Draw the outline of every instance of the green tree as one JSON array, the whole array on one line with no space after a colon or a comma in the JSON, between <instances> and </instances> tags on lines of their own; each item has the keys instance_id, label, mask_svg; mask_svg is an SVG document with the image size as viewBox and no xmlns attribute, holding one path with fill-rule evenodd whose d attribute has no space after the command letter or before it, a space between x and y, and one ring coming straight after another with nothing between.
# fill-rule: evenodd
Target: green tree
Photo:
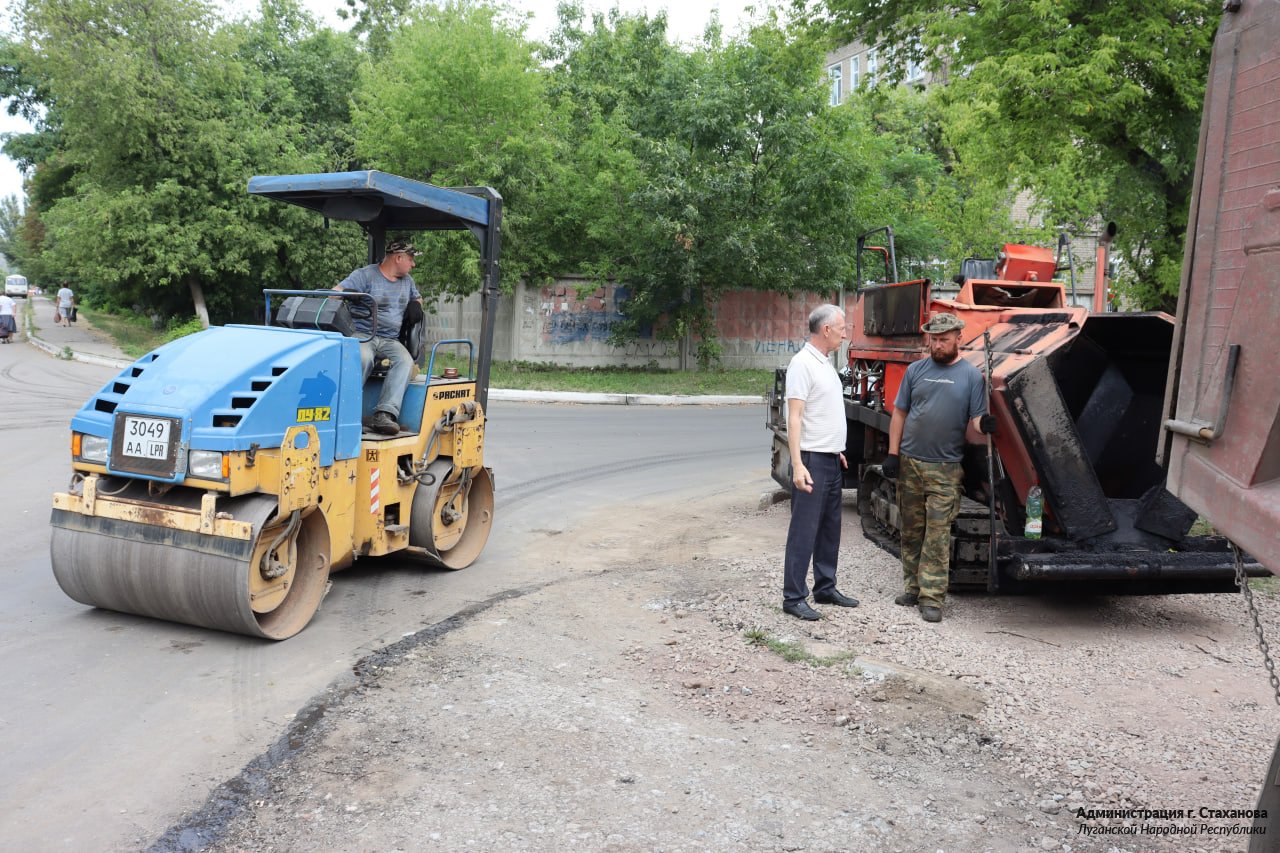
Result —
<instances>
[{"instance_id":1,"label":"green tree","mask_svg":"<svg viewBox=\"0 0 1280 853\"><path fill-rule=\"evenodd\" d=\"M16 196L11 195L0 198L0 250L9 265L21 270L26 255L25 248L21 238L23 215L19 200Z\"/></svg>"},{"instance_id":2,"label":"green tree","mask_svg":"<svg viewBox=\"0 0 1280 853\"><path fill-rule=\"evenodd\" d=\"M507 278L558 272L559 258L548 255L538 235L547 229L540 220L541 196L555 167L560 139L544 95L543 77L537 70L532 45L524 39L521 26L487 3L462 1L418 8L391 34L384 56L367 60L358 73L352 119L356 155L364 165L444 186L492 185L504 198L503 263ZM428 256L414 276L431 289L468 293L480 284L474 265L474 241L460 235L423 244Z\"/></svg>"},{"instance_id":3,"label":"green tree","mask_svg":"<svg viewBox=\"0 0 1280 853\"><path fill-rule=\"evenodd\" d=\"M29 147L36 162L33 200L42 228L39 262L50 274L75 280L86 297L100 304L190 315L245 316L257 307L256 289L283 276L281 250L298 228L299 214L245 194L248 177L259 172L316 171L334 151L325 147L304 150L303 114L309 102L284 85L297 77L259 67L244 27L222 26L206 5L188 0L143 0L123 6L110 0L29 0L20 7L21 32L15 65L36 102L48 104L57 123L41 127ZM281 21L300 21L298 9L279 1L266 7L279 31ZM276 39L276 47L288 47L289 39Z\"/></svg>"},{"instance_id":4,"label":"green tree","mask_svg":"<svg viewBox=\"0 0 1280 853\"><path fill-rule=\"evenodd\" d=\"M663 16L595 15L588 26L580 8L563 6L561 24L548 47L553 66L552 91L572 128L579 203L565 219L566 229L586 254L580 265L594 275L618 280L631 290L624 307L628 320L615 333L623 337L652 326L660 337L679 340L690 334L697 342L697 359L704 367L718 359L713 320L714 303L729 289L832 292L852 282L854 235L873 226L916 219L897 202L910 193L894 187L893 153L852 110L827 108L819 47L768 20L725 42L713 25L702 44L687 52L667 43ZM904 250L923 252L924 232L910 227Z\"/></svg>"},{"instance_id":5,"label":"green tree","mask_svg":"<svg viewBox=\"0 0 1280 853\"><path fill-rule=\"evenodd\" d=\"M1116 247L1124 253L1131 276L1125 283L1130 297L1147 307L1171 307L1176 297L1208 60L1221 5L1207 0L1093 3L1086 0L1016 3L983 0L941 5L921 0L819 0L812 15L834 41L878 44L899 79L908 59L923 61L950 76L945 90L947 142L967 171L1034 191L1053 221L1082 224L1096 213L1121 224Z\"/></svg>"}]
</instances>

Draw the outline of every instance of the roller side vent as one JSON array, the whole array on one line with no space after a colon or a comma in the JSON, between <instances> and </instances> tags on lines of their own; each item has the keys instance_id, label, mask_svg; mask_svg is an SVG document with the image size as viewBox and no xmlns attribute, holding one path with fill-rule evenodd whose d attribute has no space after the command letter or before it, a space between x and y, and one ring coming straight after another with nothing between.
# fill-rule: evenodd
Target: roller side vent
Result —
<instances>
[{"instance_id":1,"label":"roller side vent","mask_svg":"<svg viewBox=\"0 0 1280 853\"><path fill-rule=\"evenodd\" d=\"M215 413L212 418L212 426L216 428L234 428L240 423L242 416L237 414Z\"/></svg>"},{"instance_id":2,"label":"roller side vent","mask_svg":"<svg viewBox=\"0 0 1280 853\"><path fill-rule=\"evenodd\" d=\"M126 393L131 386L130 384L121 382L115 382L112 389L113 393L122 395Z\"/></svg>"},{"instance_id":3,"label":"roller side vent","mask_svg":"<svg viewBox=\"0 0 1280 853\"><path fill-rule=\"evenodd\" d=\"M236 409L248 409L259 399L255 396L233 396L231 402L231 408Z\"/></svg>"},{"instance_id":4,"label":"roller side vent","mask_svg":"<svg viewBox=\"0 0 1280 853\"><path fill-rule=\"evenodd\" d=\"M113 414L117 408L118 402L99 398L95 400L94 409L97 411L109 414Z\"/></svg>"},{"instance_id":5,"label":"roller side vent","mask_svg":"<svg viewBox=\"0 0 1280 853\"><path fill-rule=\"evenodd\" d=\"M278 366L271 369L271 373L273 377L279 376L285 373L289 368Z\"/></svg>"},{"instance_id":6,"label":"roller side vent","mask_svg":"<svg viewBox=\"0 0 1280 853\"><path fill-rule=\"evenodd\" d=\"M260 379L251 381L251 391L260 393L268 389L272 383L270 379Z\"/></svg>"}]
</instances>

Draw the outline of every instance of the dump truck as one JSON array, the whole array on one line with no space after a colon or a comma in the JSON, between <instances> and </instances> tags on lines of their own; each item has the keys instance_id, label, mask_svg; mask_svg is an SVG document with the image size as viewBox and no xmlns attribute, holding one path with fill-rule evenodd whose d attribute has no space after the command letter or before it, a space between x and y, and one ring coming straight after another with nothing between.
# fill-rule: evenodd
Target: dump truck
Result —
<instances>
[{"instance_id":1,"label":"dump truck","mask_svg":"<svg viewBox=\"0 0 1280 853\"><path fill-rule=\"evenodd\" d=\"M1280 573L1280 372L1277 368L1277 320L1280 316L1280 269L1275 261L1280 245L1280 58L1280 0L1227 0L1213 49L1200 133L1171 360L1168 368L1158 460L1168 470L1167 487L1173 495L1210 521L1236 544L1238 585L1243 592L1268 672L1275 671L1264 636L1274 641L1276 625L1264 625L1251 601L1243 554L1252 554L1269 572ZM1249 851L1275 851L1280 830L1280 739L1261 785ZM1270 680L1280 704L1280 684L1273 673Z\"/></svg>"},{"instance_id":2,"label":"dump truck","mask_svg":"<svg viewBox=\"0 0 1280 853\"><path fill-rule=\"evenodd\" d=\"M463 569L479 558L493 525L494 474L484 463L485 414L499 276L502 199L492 188L443 188L376 171L253 177L247 185L250 194L307 208L331 220L354 221L367 233L369 263L382 260L388 233L466 229L480 242L483 310L480 341L438 341L405 392L398 435L384 436L364 429L382 388L378 369L363 383L359 343L350 321L352 312L377 310L355 294L332 291L265 291L266 325L216 326L161 346L129 365L94 394L70 421L71 486L53 496L51 558L56 583L74 600L91 606L276 640L292 637L311 621L329 587L330 575L362 557L394 554L448 569ZM436 368L451 349L460 367Z\"/></svg>"}]
</instances>

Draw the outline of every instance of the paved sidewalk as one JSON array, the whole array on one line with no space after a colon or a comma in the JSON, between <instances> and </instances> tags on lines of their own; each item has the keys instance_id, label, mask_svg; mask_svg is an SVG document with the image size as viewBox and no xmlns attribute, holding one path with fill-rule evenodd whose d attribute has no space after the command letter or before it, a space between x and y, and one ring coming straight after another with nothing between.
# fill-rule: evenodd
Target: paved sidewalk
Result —
<instances>
[{"instance_id":1,"label":"paved sidewalk","mask_svg":"<svg viewBox=\"0 0 1280 853\"><path fill-rule=\"evenodd\" d=\"M69 327L56 325L54 301L46 296L29 297L33 309L32 313L24 313L22 326L30 343L53 356L106 366L123 368L135 361L122 352L107 335L94 328L82 317Z\"/></svg>"},{"instance_id":2,"label":"paved sidewalk","mask_svg":"<svg viewBox=\"0 0 1280 853\"><path fill-rule=\"evenodd\" d=\"M135 361L118 348L107 335L94 328L82 317L70 327L54 325L55 310L53 301L44 295L30 298L35 311L20 324L30 343L53 356L105 366L124 368ZM548 402L617 405L751 405L763 403L763 396L706 395L702 396L538 391L490 388L489 398L493 400L524 402Z\"/></svg>"}]
</instances>

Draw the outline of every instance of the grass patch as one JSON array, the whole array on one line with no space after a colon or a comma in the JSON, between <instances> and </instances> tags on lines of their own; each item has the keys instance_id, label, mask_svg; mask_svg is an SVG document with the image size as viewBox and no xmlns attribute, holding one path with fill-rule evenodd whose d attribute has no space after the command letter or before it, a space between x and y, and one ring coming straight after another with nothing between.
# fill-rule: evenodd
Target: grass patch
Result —
<instances>
[{"instance_id":1,"label":"grass patch","mask_svg":"<svg viewBox=\"0 0 1280 853\"><path fill-rule=\"evenodd\" d=\"M1280 577L1274 576L1267 577L1255 577L1248 580L1249 586L1252 591L1269 597L1274 597L1280 594Z\"/></svg>"},{"instance_id":2,"label":"grass patch","mask_svg":"<svg viewBox=\"0 0 1280 853\"><path fill-rule=\"evenodd\" d=\"M615 366L592 368L575 368L518 361L493 361L490 372L490 387L507 389L632 394L762 396L773 384L773 369L751 369L682 371L648 367ZM447 351L443 348L438 351L432 370L438 374L445 367L456 367L465 375L468 365L465 348Z\"/></svg>"},{"instance_id":3,"label":"grass patch","mask_svg":"<svg viewBox=\"0 0 1280 853\"><path fill-rule=\"evenodd\" d=\"M511 389L608 393L687 395L739 395L762 396L772 385L774 372L770 369L735 369L683 371L644 367L617 366L594 368L569 368L523 362L494 362L491 369L491 387Z\"/></svg>"},{"instance_id":4,"label":"grass patch","mask_svg":"<svg viewBox=\"0 0 1280 853\"><path fill-rule=\"evenodd\" d=\"M828 667L847 662L855 657L854 652L844 652L828 657L821 657L813 655L798 642L781 640L759 629L745 631L744 635L749 645L767 648L788 662L802 662L812 666Z\"/></svg>"},{"instance_id":5,"label":"grass patch","mask_svg":"<svg viewBox=\"0 0 1280 853\"><path fill-rule=\"evenodd\" d=\"M78 306L78 314L83 316L92 326L108 335L127 356L135 359L168 342L204 329L197 317L192 317L184 321L172 320L164 327L156 329L149 318L128 314L117 314Z\"/></svg>"},{"instance_id":6,"label":"grass patch","mask_svg":"<svg viewBox=\"0 0 1280 853\"><path fill-rule=\"evenodd\" d=\"M149 319L133 315L114 314L96 309L89 309L82 305L78 309L78 314L84 316L88 323L109 336L127 356L137 359L166 342L164 329L155 329Z\"/></svg>"},{"instance_id":7,"label":"grass patch","mask_svg":"<svg viewBox=\"0 0 1280 853\"><path fill-rule=\"evenodd\" d=\"M1216 535L1217 532L1213 525L1201 515L1193 524L1189 531L1188 535L1193 536L1209 536Z\"/></svg>"}]
</instances>

